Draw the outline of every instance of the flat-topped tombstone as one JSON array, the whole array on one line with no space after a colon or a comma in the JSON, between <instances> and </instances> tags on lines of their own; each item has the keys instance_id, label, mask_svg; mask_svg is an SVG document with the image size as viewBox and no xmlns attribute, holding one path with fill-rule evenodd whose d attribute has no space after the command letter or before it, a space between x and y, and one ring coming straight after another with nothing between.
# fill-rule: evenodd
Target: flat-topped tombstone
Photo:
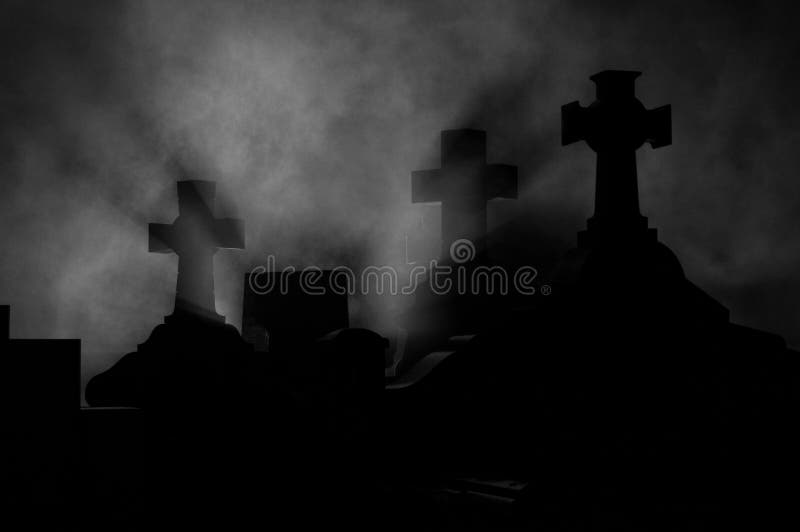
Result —
<instances>
[{"instance_id":1,"label":"flat-topped tombstone","mask_svg":"<svg viewBox=\"0 0 800 532\"><path fill-rule=\"evenodd\" d=\"M0 343L7 341L9 338L10 310L10 307L7 305L0 305Z\"/></svg>"},{"instance_id":2,"label":"flat-topped tombstone","mask_svg":"<svg viewBox=\"0 0 800 532\"><path fill-rule=\"evenodd\" d=\"M258 273L250 272L244 275L242 318L243 333L258 349L275 353L287 352L307 346L331 331L349 328L348 294L351 290L347 280L333 276L331 270L319 270L313 284L305 272L277 272L266 270ZM330 290L335 285L337 290Z\"/></svg>"},{"instance_id":3,"label":"flat-topped tombstone","mask_svg":"<svg viewBox=\"0 0 800 532\"><path fill-rule=\"evenodd\" d=\"M9 338L10 306L0 306L0 375L3 379L3 384L0 388L0 411L4 416L0 432L8 425L20 422L29 427L44 427L44 420L64 419L71 422L71 416L80 408L80 365L81 343L79 339L23 339Z\"/></svg>"}]
</instances>

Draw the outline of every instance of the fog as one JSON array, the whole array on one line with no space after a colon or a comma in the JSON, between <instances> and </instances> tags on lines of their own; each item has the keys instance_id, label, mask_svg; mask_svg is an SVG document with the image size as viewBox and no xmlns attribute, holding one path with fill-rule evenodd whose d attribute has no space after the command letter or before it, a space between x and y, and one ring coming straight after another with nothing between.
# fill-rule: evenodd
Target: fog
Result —
<instances>
[{"instance_id":1,"label":"fog","mask_svg":"<svg viewBox=\"0 0 800 532\"><path fill-rule=\"evenodd\" d=\"M0 266L0 302L12 304L11 335L18 337L79 337L83 342L85 376L97 372L137 346L171 309L178 258L147 252L147 222L171 222L177 214L176 179L189 177L217 181L219 216L238 216L246 221L247 250L221 250L216 257L217 310L239 324L243 273L273 254L281 266L393 264L403 259L405 235L436 239L435 207L410 204L410 171L438 166L439 130L469 126L488 130L490 161L519 165L520 198L491 205L490 228L504 228L503 241L530 259L567 250L593 209L594 155L584 144L560 147L560 106L573 100L590 103L594 95L590 75L607 68L641 70L637 93L647 107L673 104L673 145L659 150L641 149L638 156L641 209L681 260L690 278L731 309L735 321L779 333L798 346L800 278L798 113L795 100L800 84L795 65L798 50L789 3L679 2L411 2L99 1L87 2L5 2L0 19L0 56L3 65L0 134L0 236L5 254Z\"/></svg>"}]
</instances>

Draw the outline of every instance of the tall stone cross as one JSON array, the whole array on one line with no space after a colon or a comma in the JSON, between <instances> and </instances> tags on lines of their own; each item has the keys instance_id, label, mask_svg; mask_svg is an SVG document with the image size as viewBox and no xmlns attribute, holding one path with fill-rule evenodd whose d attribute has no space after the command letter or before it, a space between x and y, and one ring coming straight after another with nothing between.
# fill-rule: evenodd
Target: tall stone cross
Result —
<instances>
[{"instance_id":1,"label":"tall stone cross","mask_svg":"<svg viewBox=\"0 0 800 532\"><path fill-rule=\"evenodd\" d=\"M638 192L636 157L636 150L647 141L654 149L671 144L671 109L669 105L647 111L636 97L634 83L640 72L608 70L594 75L590 78L596 85L596 101L584 108L576 101L562 106L562 146L583 140L597 153L595 205L595 212L588 222L588 234L593 238L622 237L647 231L647 219L640 214Z\"/></svg>"},{"instance_id":2,"label":"tall stone cross","mask_svg":"<svg viewBox=\"0 0 800 532\"><path fill-rule=\"evenodd\" d=\"M149 223L149 251L158 253L175 252L179 258L176 296L174 313L166 321L191 317L198 317L224 323L224 317L216 313L214 292L213 257L218 248L244 248L243 222L237 219L225 218L215 218L212 211L215 198L215 183L210 181L189 180L178 182L179 215L173 224Z\"/></svg>"},{"instance_id":3,"label":"tall stone cross","mask_svg":"<svg viewBox=\"0 0 800 532\"><path fill-rule=\"evenodd\" d=\"M412 202L442 202L441 223L442 259L450 257L451 245L458 240L467 239L475 246L475 257L484 257L487 226L487 201L496 198L516 199L517 195L517 168L511 165L486 163L486 131L471 129L459 129L441 131L441 169L412 171Z\"/></svg>"}]
</instances>

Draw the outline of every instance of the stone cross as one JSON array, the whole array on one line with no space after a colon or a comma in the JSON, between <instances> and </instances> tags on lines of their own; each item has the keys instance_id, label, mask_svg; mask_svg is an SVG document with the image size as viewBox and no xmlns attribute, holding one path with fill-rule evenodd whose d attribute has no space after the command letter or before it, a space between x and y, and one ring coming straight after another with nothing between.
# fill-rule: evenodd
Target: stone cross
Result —
<instances>
[{"instance_id":1,"label":"stone cross","mask_svg":"<svg viewBox=\"0 0 800 532\"><path fill-rule=\"evenodd\" d=\"M641 72L608 70L594 75L590 78L596 85L596 101L584 108L576 101L562 106L562 146L583 140L597 153L595 210L588 222L589 233L605 236L623 236L647 230L647 219L639 213L639 204L636 159L636 150L646 142L657 148L671 144L671 109L669 105L647 111L635 95L634 82Z\"/></svg>"},{"instance_id":2,"label":"stone cross","mask_svg":"<svg viewBox=\"0 0 800 532\"><path fill-rule=\"evenodd\" d=\"M485 251L485 242L487 227L487 201L494 198L516 199L517 195L517 168L511 165L486 163L486 131L470 129L458 129L441 131L441 169L412 171L412 202L442 202L441 219L442 259L449 258L451 245L459 239L468 239L475 247L475 257L482 257Z\"/></svg>"},{"instance_id":3,"label":"stone cross","mask_svg":"<svg viewBox=\"0 0 800 532\"><path fill-rule=\"evenodd\" d=\"M215 198L215 183L210 181L189 180L178 182L179 215L173 224L149 223L149 252L175 252L179 258L176 296L174 313L166 320L196 317L224 323L224 317L216 313L215 304L213 270L213 257L218 248L244 248L243 222L237 219L225 218L215 218L212 212Z\"/></svg>"}]
</instances>

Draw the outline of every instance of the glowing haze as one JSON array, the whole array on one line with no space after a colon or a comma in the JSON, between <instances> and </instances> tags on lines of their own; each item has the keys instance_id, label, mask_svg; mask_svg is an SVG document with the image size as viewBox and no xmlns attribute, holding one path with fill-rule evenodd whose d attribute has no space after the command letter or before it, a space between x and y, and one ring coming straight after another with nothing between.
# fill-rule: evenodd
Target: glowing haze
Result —
<instances>
[{"instance_id":1,"label":"glowing haze","mask_svg":"<svg viewBox=\"0 0 800 532\"><path fill-rule=\"evenodd\" d=\"M85 375L98 371L141 342L171 309L177 257L147 253L147 222L172 222L177 214L176 179L210 179L218 182L219 215L245 218L247 250L219 252L216 259L217 309L238 325L243 273L273 253L283 264L328 266L396 263L403 260L403 235L418 230L423 213L430 236L436 236L430 207L410 204L410 170L437 167L439 130L467 126L488 129L490 160L520 166L520 200L494 204L489 226L507 228L505 242L535 260L539 253L565 250L592 210L594 155L584 146L559 147L560 105L576 99L590 104L594 89L587 76L607 68L643 70L637 92L647 107L673 104L674 145L656 152L645 148L639 154L641 205L665 242L675 250L692 280L730 307L736 321L778 332L798 344L800 279L798 114L794 103L800 83L791 74L798 49L788 15L778 3L659 3L533 2L306 2L98 1L77 3L7 2L0 24L2 66L0 232L5 256L0 267L0 302L12 304L12 335L19 337L78 337L83 340Z\"/></svg>"}]
</instances>

